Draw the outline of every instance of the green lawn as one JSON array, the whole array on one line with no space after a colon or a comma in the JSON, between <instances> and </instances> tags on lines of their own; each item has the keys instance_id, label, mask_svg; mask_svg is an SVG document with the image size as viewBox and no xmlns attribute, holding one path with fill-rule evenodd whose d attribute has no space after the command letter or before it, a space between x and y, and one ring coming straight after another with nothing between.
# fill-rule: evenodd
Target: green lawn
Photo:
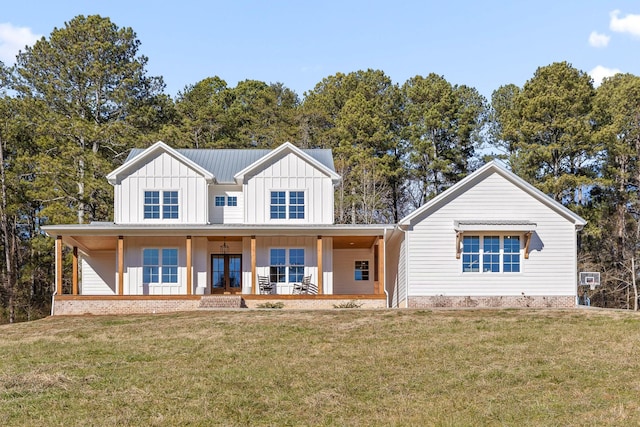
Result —
<instances>
[{"instance_id":1,"label":"green lawn","mask_svg":"<svg viewBox=\"0 0 640 427\"><path fill-rule=\"evenodd\" d=\"M399 425L516 425L640 425L640 314L597 310L408 310L402 311L353 309L320 311L256 310L182 313L167 315L104 317L55 317L29 323L0 326L0 425L46 426L201 425Z\"/></svg>"}]
</instances>

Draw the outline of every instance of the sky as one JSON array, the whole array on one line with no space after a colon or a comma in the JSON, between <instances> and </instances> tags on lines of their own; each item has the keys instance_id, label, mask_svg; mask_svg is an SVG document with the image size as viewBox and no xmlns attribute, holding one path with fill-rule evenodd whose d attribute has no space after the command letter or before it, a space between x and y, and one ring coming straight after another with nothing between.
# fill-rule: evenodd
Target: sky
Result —
<instances>
[{"instance_id":1,"label":"sky","mask_svg":"<svg viewBox=\"0 0 640 427\"><path fill-rule=\"evenodd\" d=\"M472 86L488 99L499 86L512 83L521 87L533 76L537 68L562 60L591 75L596 86L605 77L620 72L640 75L640 2L636 0L520 0L516 1L406 0L340 0L237 0L217 1L75 0L53 1L32 0L27 2L5 1L0 10L0 61L12 66L18 52L42 37L48 38L55 28L62 28L77 15L98 15L109 18L118 27L132 27L141 43L138 54L148 56L147 75L164 77L167 95L174 97L181 91L207 77L219 76L230 88L247 79L283 84L302 97L325 78L336 74L371 69L381 70L395 83L401 85L415 75L439 74L452 84Z\"/></svg>"}]
</instances>

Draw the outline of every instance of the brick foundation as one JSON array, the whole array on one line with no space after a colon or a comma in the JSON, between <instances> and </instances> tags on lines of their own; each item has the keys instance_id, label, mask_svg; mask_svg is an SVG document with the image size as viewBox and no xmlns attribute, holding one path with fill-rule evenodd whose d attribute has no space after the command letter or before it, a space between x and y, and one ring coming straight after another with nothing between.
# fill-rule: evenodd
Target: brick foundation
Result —
<instances>
[{"instance_id":1,"label":"brick foundation","mask_svg":"<svg viewBox=\"0 0 640 427\"><path fill-rule=\"evenodd\" d=\"M386 300L382 297L364 298L360 296L356 297L323 295L319 296L300 296L296 297L288 296L275 297L263 295L216 295L194 296L130 296L126 297L106 296L81 296L64 295L55 297L53 315L83 315L88 314L97 315L142 314L163 313L185 311L193 311L201 309L223 309L256 308L261 304L283 302L283 309L335 309L337 305L353 303L358 304L363 309L386 308Z\"/></svg>"},{"instance_id":2,"label":"brick foundation","mask_svg":"<svg viewBox=\"0 0 640 427\"><path fill-rule=\"evenodd\" d=\"M435 296L424 296L408 297L408 304L409 308L572 308L576 306L576 298L574 295L568 296L468 296L450 296L439 295Z\"/></svg>"},{"instance_id":3,"label":"brick foundation","mask_svg":"<svg viewBox=\"0 0 640 427\"><path fill-rule=\"evenodd\" d=\"M274 298L270 299L266 298L256 299L245 299L246 308L259 308L260 305L266 303L276 303L280 302L284 304L283 309L335 309L337 305L354 303L358 305L363 309L380 309L386 308L386 299L354 299L334 297L335 298L309 299L282 299Z\"/></svg>"},{"instance_id":4,"label":"brick foundation","mask_svg":"<svg viewBox=\"0 0 640 427\"><path fill-rule=\"evenodd\" d=\"M56 297L53 312L54 315L82 315L86 314L99 315L132 314L147 314L197 310L200 303L200 298L184 299L143 299L139 298L133 299L69 299Z\"/></svg>"}]
</instances>

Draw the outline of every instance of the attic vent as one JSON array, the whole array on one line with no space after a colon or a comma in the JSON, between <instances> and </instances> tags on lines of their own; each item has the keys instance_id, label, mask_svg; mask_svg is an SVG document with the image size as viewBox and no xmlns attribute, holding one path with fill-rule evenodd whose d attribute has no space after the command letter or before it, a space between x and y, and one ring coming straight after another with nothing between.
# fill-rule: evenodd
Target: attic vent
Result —
<instances>
[{"instance_id":1,"label":"attic vent","mask_svg":"<svg viewBox=\"0 0 640 427\"><path fill-rule=\"evenodd\" d=\"M600 272L579 272L579 284L582 286L589 286L591 290L594 290L596 286L600 286L601 283L600 278Z\"/></svg>"}]
</instances>

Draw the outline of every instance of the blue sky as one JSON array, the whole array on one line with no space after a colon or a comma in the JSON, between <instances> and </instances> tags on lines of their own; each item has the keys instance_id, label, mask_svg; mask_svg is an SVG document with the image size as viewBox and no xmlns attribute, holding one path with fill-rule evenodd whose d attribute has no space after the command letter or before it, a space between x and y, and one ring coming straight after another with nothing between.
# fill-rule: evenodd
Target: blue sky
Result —
<instances>
[{"instance_id":1,"label":"blue sky","mask_svg":"<svg viewBox=\"0 0 640 427\"><path fill-rule=\"evenodd\" d=\"M16 53L42 36L48 37L55 27L61 28L75 16L97 14L111 19L118 27L132 27L141 43L139 53L149 57L148 74L164 76L167 94L174 96L186 86L212 76L219 76L231 87L248 78L271 83L280 82L302 96L324 78L339 72L346 73L370 68L381 70L395 82L401 84L415 75L440 74L452 83L475 87L487 98L501 85L512 83L522 86L539 67L558 61L566 61L593 76L597 84L602 77L617 71L640 75L640 2L591 0L483 1L418 1L282 0L176 1L172 2L107 0L97 1L66 0L61 2L33 0L28 2L4 2L0 12L0 60L9 65L13 63Z\"/></svg>"}]
</instances>

